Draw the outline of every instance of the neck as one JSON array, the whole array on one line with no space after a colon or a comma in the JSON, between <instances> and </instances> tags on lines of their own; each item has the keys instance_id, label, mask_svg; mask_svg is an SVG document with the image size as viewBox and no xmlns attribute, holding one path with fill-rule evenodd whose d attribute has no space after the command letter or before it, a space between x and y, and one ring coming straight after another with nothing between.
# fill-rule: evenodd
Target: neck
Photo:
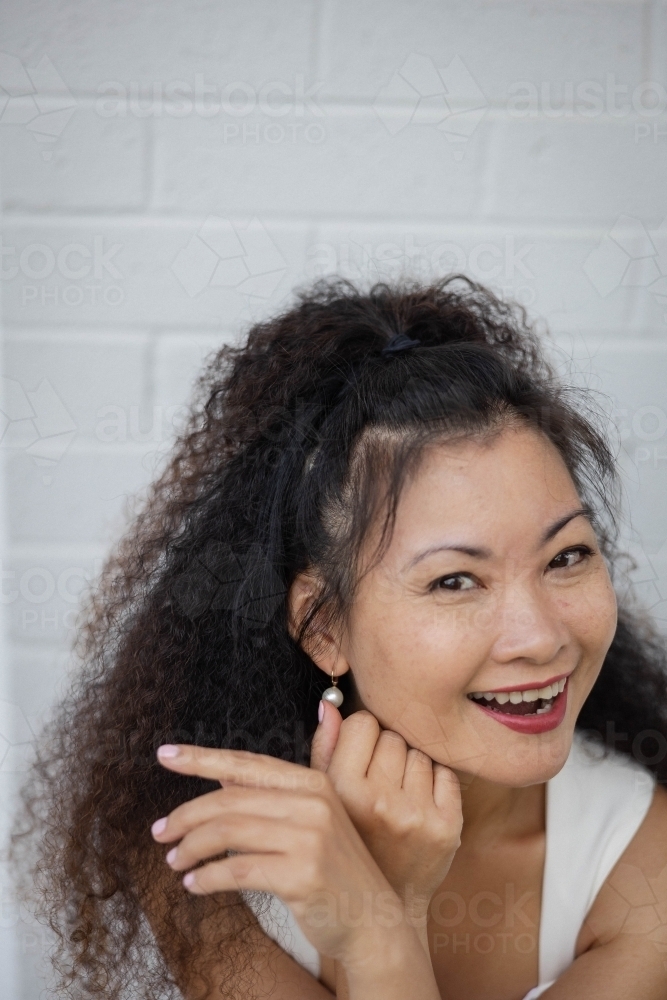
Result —
<instances>
[{"instance_id":1,"label":"neck","mask_svg":"<svg viewBox=\"0 0 667 1000\"><path fill-rule=\"evenodd\" d=\"M520 837L542 832L545 824L545 787L543 783L522 787L510 787L497 784L469 773L456 771L461 786L463 819L462 840L484 840L502 837Z\"/></svg>"}]
</instances>

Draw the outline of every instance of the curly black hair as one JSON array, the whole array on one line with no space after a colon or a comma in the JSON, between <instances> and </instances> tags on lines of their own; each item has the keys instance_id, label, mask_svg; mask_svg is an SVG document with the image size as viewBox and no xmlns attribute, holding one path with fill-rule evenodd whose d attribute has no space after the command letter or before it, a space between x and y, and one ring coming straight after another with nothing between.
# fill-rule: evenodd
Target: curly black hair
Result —
<instances>
[{"instance_id":1,"label":"curly black hair","mask_svg":"<svg viewBox=\"0 0 667 1000\"><path fill-rule=\"evenodd\" d=\"M91 596L75 650L81 665L39 740L12 838L12 858L21 875L20 890L57 935L53 958L59 996L166 999L188 983L188 996L206 996L214 976L221 996L251 995L253 968L242 942L254 919L236 894L193 896L183 891L178 873L164 872L163 852L150 835L150 823L187 800L212 789L213 783L176 774L157 764L155 750L164 741L241 748L307 763L319 697L328 680L304 651L304 639L317 620L343 621L355 596L361 545L380 512L385 517L378 558L390 536L400 489L428 443L444 436L483 434L510 419L540 428L558 448L584 501L597 512L597 531L612 572L618 560L615 514L618 492L614 457L596 421L590 394L560 384L524 311L460 275L432 284L375 285L368 292L340 279L318 283L302 292L284 313L252 327L242 346L224 346L210 359L197 384L188 421L139 514L107 562ZM652 767L660 780L667 779L665 652L646 617L622 605L616 635L577 725ZM323 590L295 639L287 629L287 592L298 572L316 566ZM419 343L387 357L381 350L399 333ZM214 955L204 945L204 925L217 928ZM159 920L150 904L160 897Z\"/></svg>"}]
</instances>

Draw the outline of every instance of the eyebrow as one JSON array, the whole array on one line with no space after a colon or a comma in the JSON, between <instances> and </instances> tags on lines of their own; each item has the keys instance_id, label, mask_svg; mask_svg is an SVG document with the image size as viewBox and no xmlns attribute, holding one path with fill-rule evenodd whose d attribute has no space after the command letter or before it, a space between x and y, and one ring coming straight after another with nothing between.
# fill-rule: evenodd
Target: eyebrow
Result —
<instances>
[{"instance_id":1,"label":"eyebrow","mask_svg":"<svg viewBox=\"0 0 667 1000\"><path fill-rule=\"evenodd\" d=\"M460 552L473 558L484 559L491 558L492 552L489 548L472 546L455 543L432 546L413 557L404 568L404 573L425 558L437 552L444 551ZM556 521L543 533L540 543L540 548L551 540L571 521L576 518L582 516L594 525L595 517L594 512L590 506L585 505L571 511Z\"/></svg>"}]
</instances>

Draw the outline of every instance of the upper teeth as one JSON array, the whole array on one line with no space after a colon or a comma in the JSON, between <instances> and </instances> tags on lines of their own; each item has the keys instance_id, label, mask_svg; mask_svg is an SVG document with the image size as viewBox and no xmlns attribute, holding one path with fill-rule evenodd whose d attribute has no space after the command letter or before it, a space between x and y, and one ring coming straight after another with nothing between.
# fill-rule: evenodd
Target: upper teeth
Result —
<instances>
[{"instance_id":1,"label":"upper teeth","mask_svg":"<svg viewBox=\"0 0 667 1000\"><path fill-rule=\"evenodd\" d=\"M523 701L530 702L540 699L550 699L554 697L563 690L566 682L566 677L562 679L544 687L539 689L529 689L521 691L503 692L472 692L471 697L478 700L484 699L488 701L495 699L500 705L509 702L516 704Z\"/></svg>"}]
</instances>

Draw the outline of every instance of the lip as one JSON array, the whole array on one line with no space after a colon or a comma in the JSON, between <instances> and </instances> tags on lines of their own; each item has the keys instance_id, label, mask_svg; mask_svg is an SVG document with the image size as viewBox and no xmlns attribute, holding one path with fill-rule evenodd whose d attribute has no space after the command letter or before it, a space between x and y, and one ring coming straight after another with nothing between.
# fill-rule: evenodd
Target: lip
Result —
<instances>
[{"instance_id":1,"label":"lip","mask_svg":"<svg viewBox=\"0 0 667 1000\"><path fill-rule=\"evenodd\" d=\"M509 715L486 707L478 701L469 699L481 711L495 720L515 731L526 734L539 734L553 730L561 724L565 716L567 705L567 697L569 685L566 679L565 688L555 698L550 712L539 715L534 714L529 716ZM516 688L501 690L518 690Z\"/></svg>"},{"instance_id":2,"label":"lip","mask_svg":"<svg viewBox=\"0 0 667 1000\"><path fill-rule=\"evenodd\" d=\"M495 689L488 688L484 688L484 692L494 693L508 693L516 691L533 690L545 687L570 676L570 672L566 672L543 681L538 681L533 684L526 683L503 687Z\"/></svg>"}]
</instances>

